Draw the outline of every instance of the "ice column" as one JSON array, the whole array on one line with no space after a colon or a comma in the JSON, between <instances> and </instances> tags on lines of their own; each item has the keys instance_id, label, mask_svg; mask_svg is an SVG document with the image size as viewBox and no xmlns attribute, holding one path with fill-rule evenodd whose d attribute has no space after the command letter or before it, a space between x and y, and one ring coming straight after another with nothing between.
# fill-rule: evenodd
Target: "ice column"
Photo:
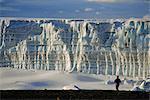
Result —
<instances>
[{"instance_id":1,"label":"ice column","mask_svg":"<svg viewBox=\"0 0 150 100\"><path fill-rule=\"evenodd\" d=\"M0 20L0 29L1 27L0 32L0 39L2 36L2 42L0 47L0 51L5 45L5 35L6 29L9 25L10 24L10 20L6 19L4 20ZM1 41L0 40L0 42L1 42Z\"/></svg>"},{"instance_id":2,"label":"ice column","mask_svg":"<svg viewBox=\"0 0 150 100\"><path fill-rule=\"evenodd\" d=\"M64 68L65 66L65 71L70 71L71 67L71 62L69 52L68 52L65 44L63 48L63 53L65 56L65 64Z\"/></svg>"},{"instance_id":3,"label":"ice column","mask_svg":"<svg viewBox=\"0 0 150 100\"><path fill-rule=\"evenodd\" d=\"M105 52L105 60L106 64L105 71L105 75L108 75L108 59L106 51Z\"/></svg>"},{"instance_id":4,"label":"ice column","mask_svg":"<svg viewBox=\"0 0 150 100\"><path fill-rule=\"evenodd\" d=\"M112 51L111 50L109 54L110 58L112 67L112 75L114 75L114 63L112 55Z\"/></svg>"}]
</instances>

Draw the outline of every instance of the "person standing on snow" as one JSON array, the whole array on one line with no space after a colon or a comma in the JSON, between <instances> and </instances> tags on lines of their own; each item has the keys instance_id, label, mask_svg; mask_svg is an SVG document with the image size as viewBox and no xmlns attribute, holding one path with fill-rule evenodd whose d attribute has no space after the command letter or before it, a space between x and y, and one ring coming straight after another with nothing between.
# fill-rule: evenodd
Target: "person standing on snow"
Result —
<instances>
[{"instance_id":1,"label":"person standing on snow","mask_svg":"<svg viewBox=\"0 0 150 100\"><path fill-rule=\"evenodd\" d=\"M114 82L116 83L116 90L119 91L119 86L121 82L121 79L120 81L119 77L118 75Z\"/></svg>"}]
</instances>

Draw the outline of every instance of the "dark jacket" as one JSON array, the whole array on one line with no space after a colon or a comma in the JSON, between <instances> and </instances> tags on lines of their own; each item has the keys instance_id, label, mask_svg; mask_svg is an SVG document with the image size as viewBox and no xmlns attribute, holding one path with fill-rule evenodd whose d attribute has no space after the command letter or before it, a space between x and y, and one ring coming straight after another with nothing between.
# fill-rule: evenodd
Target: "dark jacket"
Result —
<instances>
[{"instance_id":1,"label":"dark jacket","mask_svg":"<svg viewBox=\"0 0 150 100\"><path fill-rule=\"evenodd\" d=\"M115 81L113 81L117 84L115 85L119 85L121 82L121 80L120 79L115 79Z\"/></svg>"}]
</instances>

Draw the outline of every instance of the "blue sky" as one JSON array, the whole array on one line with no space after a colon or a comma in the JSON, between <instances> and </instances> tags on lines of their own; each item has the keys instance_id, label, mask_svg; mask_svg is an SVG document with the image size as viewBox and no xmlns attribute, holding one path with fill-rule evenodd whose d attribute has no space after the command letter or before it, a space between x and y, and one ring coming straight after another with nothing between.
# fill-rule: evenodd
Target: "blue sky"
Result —
<instances>
[{"instance_id":1,"label":"blue sky","mask_svg":"<svg viewBox=\"0 0 150 100\"><path fill-rule=\"evenodd\" d=\"M146 15L149 15L150 11L150 1L148 0L0 0L0 16L3 17L7 16L8 17L40 17L47 18L45 17L54 18L100 18L125 18L136 17L140 17L140 18Z\"/></svg>"}]
</instances>

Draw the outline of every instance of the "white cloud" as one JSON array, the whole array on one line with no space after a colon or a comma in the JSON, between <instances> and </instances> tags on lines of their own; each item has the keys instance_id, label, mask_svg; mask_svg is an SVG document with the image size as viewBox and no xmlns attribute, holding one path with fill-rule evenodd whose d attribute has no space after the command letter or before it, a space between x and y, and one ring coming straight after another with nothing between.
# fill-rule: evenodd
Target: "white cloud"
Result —
<instances>
[{"instance_id":1,"label":"white cloud","mask_svg":"<svg viewBox=\"0 0 150 100\"><path fill-rule=\"evenodd\" d=\"M98 11L96 11L96 15L99 15L101 13Z\"/></svg>"},{"instance_id":2,"label":"white cloud","mask_svg":"<svg viewBox=\"0 0 150 100\"><path fill-rule=\"evenodd\" d=\"M95 10L92 8L85 8L84 11L86 12L90 12Z\"/></svg>"},{"instance_id":3,"label":"white cloud","mask_svg":"<svg viewBox=\"0 0 150 100\"><path fill-rule=\"evenodd\" d=\"M111 3L124 2L148 2L150 0L87 0L85 1L91 2L104 3Z\"/></svg>"},{"instance_id":4,"label":"white cloud","mask_svg":"<svg viewBox=\"0 0 150 100\"><path fill-rule=\"evenodd\" d=\"M58 13L62 14L63 12L61 9Z\"/></svg>"},{"instance_id":5,"label":"white cloud","mask_svg":"<svg viewBox=\"0 0 150 100\"><path fill-rule=\"evenodd\" d=\"M76 13L79 13L81 11L79 10L75 10Z\"/></svg>"},{"instance_id":6,"label":"white cloud","mask_svg":"<svg viewBox=\"0 0 150 100\"><path fill-rule=\"evenodd\" d=\"M118 1L123 1L121 0L86 0L89 2L105 2L110 3Z\"/></svg>"},{"instance_id":7,"label":"white cloud","mask_svg":"<svg viewBox=\"0 0 150 100\"><path fill-rule=\"evenodd\" d=\"M4 2L4 0L0 0L0 3Z\"/></svg>"},{"instance_id":8,"label":"white cloud","mask_svg":"<svg viewBox=\"0 0 150 100\"><path fill-rule=\"evenodd\" d=\"M11 7L2 7L4 6L0 7L0 11L19 11L21 10Z\"/></svg>"},{"instance_id":9,"label":"white cloud","mask_svg":"<svg viewBox=\"0 0 150 100\"><path fill-rule=\"evenodd\" d=\"M22 4L36 5L48 5L57 1L53 0L15 0L17 3Z\"/></svg>"}]
</instances>

